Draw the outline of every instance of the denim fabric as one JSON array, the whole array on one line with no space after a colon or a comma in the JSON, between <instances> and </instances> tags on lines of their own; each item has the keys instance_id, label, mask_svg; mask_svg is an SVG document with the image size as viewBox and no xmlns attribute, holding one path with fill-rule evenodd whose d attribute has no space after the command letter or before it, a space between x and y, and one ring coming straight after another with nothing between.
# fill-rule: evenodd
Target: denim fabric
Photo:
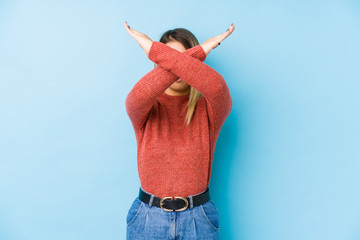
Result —
<instances>
[{"instance_id":1,"label":"denim fabric","mask_svg":"<svg viewBox=\"0 0 360 240\"><path fill-rule=\"evenodd\" d=\"M136 196L128 212L126 220L127 224L126 239L129 240L150 240L155 239L159 240L163 239L180 240L204 239L208 240L219 239L219 215L216 207L213 201L211 200L201 205L193 207L192 202L189 203L190 207L183 211L173 211L169 212L155 206L151 206L151 199L148 205L143 202Z\"/></svg>"}]
</instances>

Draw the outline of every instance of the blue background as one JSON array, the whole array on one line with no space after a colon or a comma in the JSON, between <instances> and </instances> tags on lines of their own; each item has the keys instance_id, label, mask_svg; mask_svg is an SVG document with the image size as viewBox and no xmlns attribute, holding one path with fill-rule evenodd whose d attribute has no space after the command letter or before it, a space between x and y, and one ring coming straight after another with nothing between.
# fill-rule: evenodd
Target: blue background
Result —
<instances>
[{"instance_id":1,"label":"blue background","mask_svg":"<svg viewBox=\"0 0 360 240\"><path fill-rule=\"evenodd\" d=\"M360 162L359 64L360 58L360 2L355 0L305 1L135 1L9 1L2 0L0 7L0 240L33 240L125 239L126 214L138 191L139 183L136 159L136 139L125 109L126 96L136 82L153 68L153 64L122 26L125 20L135 29L158 41L164 31L177 27L184 27L192 31L201 43L208 39L225 31L233 21L237 29L220 46L211 52L205 62L223 75L227 82L233 99L233 109L224 125L217 142L210 186L213 199L220 212L221 239L265 240L351 240L360 239Z\"/></svg>"}]
</instances>

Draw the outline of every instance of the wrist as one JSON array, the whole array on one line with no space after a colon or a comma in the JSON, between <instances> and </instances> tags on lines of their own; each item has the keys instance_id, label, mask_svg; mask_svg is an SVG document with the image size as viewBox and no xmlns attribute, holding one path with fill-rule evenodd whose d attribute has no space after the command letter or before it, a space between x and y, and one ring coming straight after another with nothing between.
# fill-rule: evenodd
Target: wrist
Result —
<instances>
[{"instance_id":1,"label":"wrist","mask_svg":"<svg viewBox=\"0 0 360 240\"><path fill-rule=\"evenodd\" d=\"M149 57L150 51L151 48L154 42L155 41L149 40L151 41L148 41L145 43L143 48L145 53L146 53L147 57Z\"/></svg>"},{"instance_id":2,"label":"wrist","mask_svg":"<svg viewBox=\"0 0 360 240\"><path fill-rule=\"evenodd\" d=\"M207 46L203 44L199 45L201 46L207 57L207 55L208 55L210 51L209 52L209 48L205 47Z\"/></svg>"}]
</instances>

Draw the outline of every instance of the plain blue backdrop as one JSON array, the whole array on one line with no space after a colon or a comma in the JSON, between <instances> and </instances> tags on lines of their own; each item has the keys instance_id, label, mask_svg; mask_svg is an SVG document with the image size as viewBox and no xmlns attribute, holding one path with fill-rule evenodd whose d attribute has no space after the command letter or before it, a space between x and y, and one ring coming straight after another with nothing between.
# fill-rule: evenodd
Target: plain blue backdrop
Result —
<instances>
[{"instance_id":1,"label":"plain blue backdrop","mask_svg":"<svg viewBox=\"0 0 360 240\"><path fill-rule=\"evenodd\" d=\"M153 64L125 30L123 24L126 19L130 26L157 41L166 30L182 26L192 31L201 43L223 32L234 22L236 29L221 45L210 53L205 62L223 75L228 84L233 100L233 109L222 129L216 147L210 185L212 196L220 215L221 239L252 240L360 240L360 136L360 83L360 2L355 0L305 1L164 1L88 1L2 0L0 4L0 240L60 240L125 239L127 210L138 193L139 183L136 158L136 139L125 109L125 97L138 80L153 68Z\"/></svg>"}]
</instances>

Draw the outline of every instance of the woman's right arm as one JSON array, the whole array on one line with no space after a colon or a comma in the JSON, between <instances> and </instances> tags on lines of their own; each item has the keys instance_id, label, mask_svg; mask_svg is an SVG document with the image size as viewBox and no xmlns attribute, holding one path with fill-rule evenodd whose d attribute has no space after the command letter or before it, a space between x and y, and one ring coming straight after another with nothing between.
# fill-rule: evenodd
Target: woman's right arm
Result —
<instances>
[{"instance_id":1,"label":"woman's right arm","mask_svg":"<svg viewBox=\"0 0 360 240\"><path fill-rule=\"evenodd\" d=\"M143 127L150 112L158 96L164 92L168 87L176 81L179 77L170 71L165 69L161 66L157 66L138 81L134 86L127 96L125 101L126 109L128 115L133 125L134 129L139 129ZM203 62L206 58L206 55L200 45L198 45L184 51L184 53L193 57Z\"/></svg>"}]
</instances>

